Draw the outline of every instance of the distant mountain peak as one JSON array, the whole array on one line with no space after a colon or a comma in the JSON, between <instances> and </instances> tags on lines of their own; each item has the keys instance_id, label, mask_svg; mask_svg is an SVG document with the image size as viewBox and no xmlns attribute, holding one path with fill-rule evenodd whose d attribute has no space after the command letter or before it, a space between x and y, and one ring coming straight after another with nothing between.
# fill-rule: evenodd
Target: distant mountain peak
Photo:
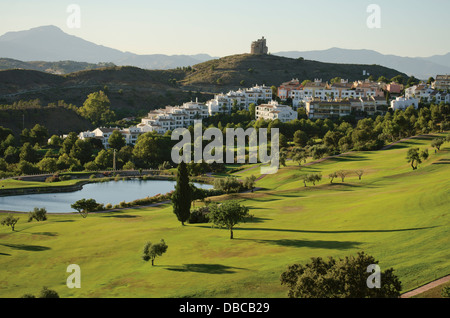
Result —
<instances>
[{"instance_id":1,"label":"distant mountain peak","mask_svg":"<svg viewBox=\"0 0 450 318\"><path fill-rule=\"evenodd\" d=\"M10 41L25 37L26 36L33 36L40 33L55 34L65 34L61 29L56 26L52 25L48 25L46 26L42 26L29 29L30 30L12 31L8 32L1 36L0 37L0 41Z\"/></svg>"}]
</instances>

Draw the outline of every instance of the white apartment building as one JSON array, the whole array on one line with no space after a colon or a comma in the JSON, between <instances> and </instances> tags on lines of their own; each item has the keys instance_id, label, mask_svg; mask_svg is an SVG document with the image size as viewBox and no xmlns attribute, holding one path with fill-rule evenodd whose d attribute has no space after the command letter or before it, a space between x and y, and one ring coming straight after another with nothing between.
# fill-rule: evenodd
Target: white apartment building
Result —
<instances>
[{"instance_id":1,"label":"white apartment building","mask_svg":"<svg viewBox=\"0 0 450 318\"><path fill-rule=\"evenodd\" d=\"M341 79L340 83L334 83L330 85L322 82L322 79L315 79L314 82L307 83L303 88L293 89L288 92L286 96L292 99L293 107L296 108L303 106L314 99L319 99L322 101L330 101L342 99L354 99L374 97L383 97L384 95L378 83L366 82L358 82L350 83L346 80ZM279 91L285 92L280 87ZM281 99L285 101L285 98Z\"/></svg>"},{"instance_id":2,"label":"white apartment building","mask_svg":"<svg viewBox=\"0 0 450 318\"><path fill-rule=\"evenodd\" d=\"M404 110L410 106L412 105L416 108L414 109L418 109L419 99L410 97L409 98L405 97L397 97L395 100L391 101L391 107L394 111L398 109L403 110Z\"/></svg>"},{"instance_id":3,"label":"white apartment building","mask_svg":"<svg viewBox=\"0 0 450 318\"><path fill-rule=\"evenodd\" d=\"M298 113L292 109L292 107L285 105L278 104L276 101L272 101L268 104L263 104L256 107L256 113L255 111L256 120L262 119L267 120L274 120L278 119L282 122L288 122L293 120L298 119Z\"/></svg>"},{"instance_id":4,"label":"white apartment building","mask_svg":"<svg viewBox=\"0 0 450 318\"><path fill-rule=\"evenodd\" d=\"M242 109L248 109L250 104L258 105L258 101L267 101L272 100L272 91L271 87L255 85L254 87L245 89L240 89L236 91L231 91L225 94L223 93L215 95L214 99L211 100L206 103L210 117L218 113L230 113L234 105Z\"/></svg>"},{"instance_id":5,"label":"white apartment building","mask_svg":"<svg viewBox=\"0 0 450 318\"><path fill-rule=\"evenodd\" d=\"M319 98L306 102L306 113L310 119L317 119L336 118L349 115L353 112L357 116L382 114L386 111L388 104L384 97L367 96L367 97L352 98L329 100L322 100Z\"/></svg>"},{"instance_id":6,"label":"white apartment building","mask_svg":"<svg viewBox=\"0 0 450 318\"><path fill-rule=\"evenodd\" d=\"M102 144L106 149L109 148L109 137L112 135L113 131L118 130L124 137L127 145L135 145L139 136L144 132L138 127L131 127L123 129L116 127L115 128L99 127L92 131L81 132L78 137L83 140L90 138L95 138L101 140Z\"/></svg>"},{"instance_id":7,"label":"white apartment building","mask_svg":"<svg viewBox=\"0 0 450 318\"><path fill-rule=\"evenodd\" d=\"M450 93L446 92L442 92L442 93L438 91L434 91L430 96L430 100L433 101L438 104L442 102L446 103L450 103Z\"/></svg>"},{"instance_id":8,"label":"white apartment building","mask_svg":"<svg viewBox=\"0 0 450 318\"><path fill-rule=\"evenodd\" d=\"M351 114L352 106L350 101L323 101L319 99L315 99L307 102L306 105L306 111L308 118L312 119L316 119L337 118L342 116L346 116ZM355 106L359 107L359 103Z\"/></svg>"},{"instance_id":9,"label":"white apartment building","mask_svg":"<svg viewBox=\"0 0 450 318\"><path fill-rule=\"evenodd\" d=\"M434 83L433 84L433 88L438 89L446 90L450 90L450 75L437 75Z\"/></svg>"},{"instance_id":10,"label":"white apartment building","mask_svg":"<svg viewBox=\"0 0 450 318\"><path fill-rule=\"evenodd\" d=\"M432 88L425 84L418 84L420 85L415 85L405 89L405 97L406 99L411 98L423 99L429 102L431 99L431 95L434 91Z\"/></svg>"},{"instance_id":11,"label":"white apartment building","mask_svg":"<svg viewBox=\"0 0 450 318\"><path fill-rule=\"evenodd\" d=\"M207 118L209 116L208 107L204 103L192 102L185 103L181 106L168 106L164 109L160 109L154 110L148 113L147 117L143 118L141 122L137 127L144 131L155 131L160 134L163 134L168 131L172 131L177 128L186 128L194 124L194 120Z\"/></svg>"}]
</instances>

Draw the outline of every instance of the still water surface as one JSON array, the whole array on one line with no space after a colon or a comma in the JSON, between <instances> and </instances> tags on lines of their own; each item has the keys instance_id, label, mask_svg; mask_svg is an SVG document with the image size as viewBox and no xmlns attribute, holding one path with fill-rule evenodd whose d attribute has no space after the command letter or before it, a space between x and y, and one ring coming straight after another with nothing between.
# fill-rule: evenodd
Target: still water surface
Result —
<instances>
[{"instance_id":1,"label":"still water surface","mask_svg":"<svg viewBox=\"0 0 450 318\"><path fill-rule=\"evenodd\" d=\"M42 208L46 208L48 213L66 213L77 212L69 206L80 199L94 199L99 203L116 205L123 201L130 202L135 200L154 196L158 194L165 194L175 189L176 181L156 180L145 180L133 179L129 180L114 181L99 183L92 183L84 185L82 190L64 193L48 193L0 197L0 210L8 211L27 212L32 211L35 207ZM212 185L195 183L196 188L211 189Z\"/></svg>"}]
</instances>

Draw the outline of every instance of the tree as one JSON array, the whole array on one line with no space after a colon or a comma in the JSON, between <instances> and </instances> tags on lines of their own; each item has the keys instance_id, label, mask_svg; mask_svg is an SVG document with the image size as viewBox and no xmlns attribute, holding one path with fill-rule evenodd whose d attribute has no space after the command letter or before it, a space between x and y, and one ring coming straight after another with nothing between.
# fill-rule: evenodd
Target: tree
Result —
<instances>
[{"instance_id":1,"label":"tree","mask_svg":"<svg viewBox=\"0 0 450 318\"><path fill-rule=\"evenodd\" d=\"M336 149L338 149L339 145L339 140L343 137L343 133L339 131L336 131L328 130L323 139L325 145L329 147L333 147Z\"/></svg>"},{"instance_id":2,"label":"tree","mask_svg":"<svg viewBox=\"0 0 450 318\"><path fill-rule=\"evenodd\" d=\"M306 187L306 183L313 183L314 187L315 185L315 183L321 181L322 179L322 175L318 174L309 174L305 176L304 176L303 180L305 188Z\"/></svg>"},{"instance_id":3,"label":"tree","mask_svg":"<svg viewBox=\"0 0 450 318\"><path fill-rule=\"evenodd\" d=\"M161 256L166 252L168 247L167 245L163 239L161 239L160 243L154 244L150 243L152 242L147 242L144 247L142 256L143 260L147 262L147 261L151 260L152 267L153 265L154 267L154 260L155 260L157 256Z\"/></svg>"},{"instance_id":4,"label":"tree","mask_svg":"<svg viewBox=\"0 0 450 318\"><path fill-rule=\"evenodd\" d=\"M1 225L6 226L10 226L13 232L15 230L15 226L20 218L16 218L11 214L9 214L3 218L0 222Z\"/></svg>"},{"instance_id":5,"label":"tree","mask_svg":"<svg viewBox=\"0 0 450 318\"><path fill-rule=\"evenodd\" d=\"M58 170L57 165L57 159L48 157L45 157L47 158L43 158L39 163L38 161L37 166L42 172L46 173L50 173L54 172Z\"/></svg>"},{"instance_id":6,"label":"tree","mask_svg":"<svg viewBox=\"0 0 450 318\"><path fill-rule=\"evenodd\" d=\"M17 165L15 171L15 173L22 175L29 175L37 173L39 173L39 169L36 166L29 162L24 160L21 160Z\"/></svg>"},{"instance_id":7,"label":"tree","mask_svg":"<svg viewBox=\"0 0 450 318\"><path fill-rule=\"evenodd\" d=\"M65 154L69 155L71 150L75 143L78 139L78 135L74 132L70 132L64 140L62 144L62 146L60 150L60 155Z\"/></svg>"},{"instance_id":8,"label":"tree","mask_svg":"<svg viewBox=\"0 0 450 318\"><path fill-rule=\"evenodd\" d=\"M329 174L330 184L332 184L334 179L338 177L336 172L332 172L334 173Z\"/></svg>"},{"instance_id":9,"label":"tree","mask_svg":"<svg viewBox=\"0 0 450 318\"><path fill-rule=\"evenodd\" d=\"M346 181L345 180L345 177L349 175L350 173L350 172L345 170L341 170L336 172L337 176L341 178L342 182Z\"/></svg>"},{"instance_id":10,"label":"tree","mask_svg":"<svg viewBox=\"0 0 450 318\"><path fill-rule=\"evenodd\" d=\"M29 217L28 222L30 222L34 219L39 222L39 221L43 221L47 220L47 210L44 208L38 208L36 206L32 212L29 212Z\"/></svg>"},{"instance_id":11,"label":"tree","mask_svg":"<svg viewBox=\"0 0 450 318\"><path fill-rule=\"evenodd\" d=\"M71 205L71 208L78 211L83 218L86 218L89 212L92 212L98 210L99 206L99 204L93 199L82 199L75 202L75 203Z\"/></svg>"},{"instance_id":12,"label":"tree","mask_svg":"<svg viewBox=\"0 0 450 318\"><path fill-rule=\"evenodd\" d=\"M315 160L323 158L329 151L328 147L325 145L314 145L310 150L311 155Z\"/></svg>"},{"instance_id":13,"label":"tree","mask_svg":"<svg viewBox=\"0 0 450 318\"><path fill-rule=\"evenodd\" d=\"M48 287L43 287L40 293L39 298L60 298L57 292L53 290L46 288Z\"/></svg>"},{"instance_id":14,"label":"tree","mask_svg":"<svg viewBox=\"0 0 450 318\"><path fill-rule=\"evenodd\" d=\"M149 132L139 136L136 144L132 152L136 160L135 162L138 167L145 167L147 168L152 166L156 167L160 163L171 160L171 148L172 150L171 138L166 136L160 136L153 132Z\"/></svg>"},{"instance_id":15,"label":"tree","mask_svg":"<svg viewBox=\"0 0 450 318\"><path fill-rule=\"evenodd\" d=\"M394 77L391 80L391 82L394 82L400 84L404 84L405 80L405 79L402 75L398 75Z\"/></svg>"},{"instance_id":16,"label":"tree","mask_svg":"<svg viewBox=\"0 0 450 318\"><path fill-rule=\"evenodd\" d=\"M281 284L289 287L288 296L291 298L399 298L401 289L401 283L397 276L393 274L395 269L391 268L379 273L381 280L380 288L369 288L367 283L370 275L367 271L370 265L377 265L378 261L373 257L360 251L356 256L345 257L344 259L335 259L330 256L328 261L319 258L312 258L311 262L304 265L300 264L291 265L280 277Z\"/></svg>"},{"instance_id":17,"label":"tree","mask_svg":"<svg viewBox=\"0 0 450 318\"><path fill-rule=\"evenodd\" d=\"M109 147L118 151L126 145L126 141L125 138L122 133L118 130L114 130L108 140Z\"/></svg>"},{"instance_id":18,"label":"tree","mask_svg":"<svg viewBox=\"0 0 450 318\"><path fill-rule=\"evenodd\" d=\"M249 106L249 110L251 118L254 119L256 115L256 105L253 103L252 102Z\"/></svg>"},{"instance_id":19,"label":"tree","mask_svg":"<svg viewBox=\"0 0 450 318\"><path fill-rule=\"evenodd\" d=\"M188 221L190 216L190 210L192 198L192 190L190 186L189 178L186 163L182 162L178 165L177 177L177 181L174 193L172 195L173 211L174 213L182 224L184 227L184 222Z\"/></svg>"},{"instance_id":20,"label":"tree","mask_svg":"<svg viewBox=\"0 0 450 318\"><path fill-rule=\"evenodd\" d=\"M30 131L30 137L33 144L37 143L41 146L47 145L48 141L48 135L49 137L48 131L46 127L38 124L36 124Z\"/></svg>"},{"instance_id":21,"label":"tree","mask_svg":"<svg viewBox=\"0 0 450 318\"><path fill-rule=\"evenodd\" d=\"M24 128L21 132L20 136L19 137L20 143L24 144L24 143L32 141L30 135L30 130L28 128Z\"/></svg>"},{"instance_id":22,"label":"tree","mask_svg":"<svg viewBox=\"0 0 450 318\"><path fill-rule=\"evenodd\" d=\"M80 164L83 165L88 162L92 160L93 151L93 147L91 143L87 140L84 140L78 139L74 144L70 152L70 156L75 159L79 160Z\"/></svg>"},{"instance_id":23,"label":"tree","mask_svg":"<svg viewBox=\"0 0 450 318\"><path fill-rule=\"evenodd\" d=\"M38 155L37 151L33 148L29 142L28 142L24 144L23 145L20 151L19 156L20 160L31 162L36 162L38 159Z\"/></svg>"},{"instance_id":24,"label":"tree","mask_svg":"<svg viewBox=\"0 0 450 318\"><path fill-rule=\"evenodd\" d=\"M84 117L90 121L95 125L99 125L107 123L113 120L116 114L110 109L110 102L107 96L103 91L100 91L89 94L83 105L79 110L80 115Z\"/></svg>"},{"instance_id":25,"label":"tree","mask_svg":"<svg viewBox=\"0 0 450 318\"><path fill-rule=\"evenodd\" d=\"M434 139L433 140L431 145L434 149L435 148L439 151L444 142L444 139L442 138L436 138Z\"/></svg>"},{"instance_id":26,"label":"tree","mask_svg":"<svg viewBox=\"0 0 450 318\"><path fill-rule=\"evenodd\" d=\"M113 166L113 150L111 149L107 149L109 150L101 150L98 154L94 161L98 168L99 167L101 169L105 169L109 168Z\"/></svg>"},{"instance_id":27,"label":"tree","mask_svg":"<svg viewBox=\"0 0 450 318\"><path fill-rule=\"evenodd\" d=\"M377 81L378 82L380 82L388 84L390 81L389 79L384 76L380 76Z\"/></svg>"},{"instance_id":28,"label":"tree","mask_svg":"<svg viewBox=\"0 0 450 318\"><path fill-rule=\"evenodd\" d=\"M244 187L252 191L251 192L255 191L254 190L256 179L257 178L253 175L249 176L251 177L246 177L244 180L244 184L243 182Z\"/></svg>"},{"instance_id":29,"label":"tree","mask_svg":"<svg viewBox=\"0 0 450 318\"><path fill-rule=\"evenodd\" d=\"M292 160L296 162L301 166L302 162L306 162L306 160L308 156L305 150L301 148L296 148L294 151L294 156L293 154Z\"/></svg>"},{"instance_id":30,"label":"tree","mask_svg":"<svg viewBox=\"0 0 450 318\"><path fill-rule=\"evenodd\" d=\"M285 135L281 133L279 135L279 145L280 149L282 148L286 148L290 145L288 145L288 141Z\"/></svg>"},{"instance_id":31,"label":"tree","mask_svg":"<svg viewBox=\"0 0 450 318\"><path fill-rule=\"evenodd\" d=\"M60 136L56 135L52 135L49 142L49 145L53 147L58 147L62 146L63 140Z\"/></svg>"},{"instance_id":32,"label":"tree","mask_svg":"<svg viewBox=\"0 0 450 318\"><path fill-rule=\"evenodd\" d=\"M418 166L418 164L422 163L422 161L419 152L419 148L412 148L408 150L406 160L407 158L407 162L410 163L413 170L416 170Z\"/></svg>"},{"instance_id":33,"label":"tree","mask_svg":"<svg viewBox=\"0 0 450 318\"><path fill-rule=\"evenodd\" d=\"M224 227L230 230L230 239L233 239L233 229L236 225L245 220L245 218L249 216L249 211L248 207L242 206L235 200L227 201L220 204L214 203L209 205L209 210L208 217L210 221L216 226L220 227Z\"/></svg>"},{"instance_id":34,"label":"tree","mask_svg":"<svg viewBox=\"0 0 450 318\"><path fill-rule=\"evenodd\" d=\"M79 159L78 161L77 159L70 157L67 153L63 153L58 159L56 163L58 170L60 170L69 169L71 166L76 165L80 165Z\"/></svg>"},{"instance_id":35,"label":"tree","mask_svg":"<svg viewBox=\"0 0 450 318\"><path fill-rule=\"evenodd\" d=\"M300 147L305 147L309 139L307 134L303 131L299 130L294 133L294 141L295 145L299 146Z\"/></svg>"},{"instance_id":36,"label":"tree","mask_svg":"<svg viewBox=\"0 0 450 318\"><path fill-rule=\"evenodd\" d=\"M363 173L364 175L364 170L355 170L355 172L359 178L359 180L361 180Z\"/></svg>"},{"instance_id":37,"label":"tree","mask_svg":"<svg viewBox=\"0 0 450 318\"><path fill-rule=\"evenodd\" d=\"M421 151L419 155L422 160L426 161L428 159L429 155L428 149L425 149Z\"/></svg>"},{"instance_id":38,"label":"tree","mask_svg":"<svg viewBox=\"0 0 450 318\"><path fill-rule=\"evenodd\" d=\"M12 146L10 146L5 150L4 154L4 158L6 162L10 164L19 162L20 158L19 157L19 150L16 148Z\"/></svg>"}]
</instances>

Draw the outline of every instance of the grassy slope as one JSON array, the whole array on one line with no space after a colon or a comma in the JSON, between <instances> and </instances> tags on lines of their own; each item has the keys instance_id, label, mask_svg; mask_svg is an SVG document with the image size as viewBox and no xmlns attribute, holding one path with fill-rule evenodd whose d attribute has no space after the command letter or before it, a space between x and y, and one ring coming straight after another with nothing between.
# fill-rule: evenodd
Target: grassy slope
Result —
<instances>
[{"instance_id":1,"label":"grassy slope","mask_svg":"<svg viewBox=\"0 0 450 318\"><path fill-rule=\"evenodd\" d=\"M389 150L376 152L356 153L300 169L293 163L275 175L269 175L256 183L266 190L236 196L250 208L256 219L235 228L235 240L229 240L229 231L211 228L207 223L182 227L173 214L170 206L138 210L128 210L122 213L90 215L86 220L77 215L50 216L48 222L26 223L26 216L21 217L15 234L5 227L0 228L0 296L18 297L26 293L37 293L44 285L54 289L64 297L283 297L287 292L279 283L279 276L289 264L308 261L310 257L345 256L363 250L379 259L382 270L391 267L395 268L406 291L450 273L450 252L448 247L449 227L448 208L449 204L450 170L448 164L434 164L450 159L449 144L436 155L431 149L429 139L417 139L401 143ZM301 173L320 172L325 176L336 170L362 168L367 171L360 182L355 176L348 177L343 185L338 180L332 185L325 179L314 187L304 188L300 179ZM152 267L139 258L146 240L155 241L165 238L169 248L166 254L156 260L156 266ZM431 157L416 171L412 171L405 159L407 147L417 146L430 148ZM66 288L66 267L73 263L81 266L82 288L77 290Z\"/></svg>"}]
</instances>

